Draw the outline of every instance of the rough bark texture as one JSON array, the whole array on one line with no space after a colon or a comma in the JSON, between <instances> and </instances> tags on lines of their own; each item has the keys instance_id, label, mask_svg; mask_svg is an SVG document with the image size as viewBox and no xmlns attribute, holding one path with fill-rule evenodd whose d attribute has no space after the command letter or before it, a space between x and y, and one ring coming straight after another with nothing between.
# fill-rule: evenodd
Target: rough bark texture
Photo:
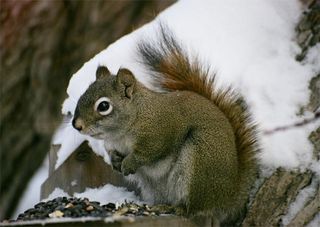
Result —
<instances>
[{"instance_id":1,"label":"rough bark texture","mask_svg":"<svg viewBox=\"0 0 320 227\"><path fill-rule=\"evenodd\" d=\"M45 0L41 1L25 0L0 0L0 26L1 30L0 41L1 72L0 119L0 159L1 163L0 180L0 220L6 217L8 218L14 209L29 179L42 162L49 148L49 143L54 130L60 122L60 108L65 95L65 91L70 77L84 63L109 44L129 32L150 20L161 10L169 5L174 1L81 1Z\"/></svg>"},{"instance_id":2,"label":"rough bark texture","mask_svg":"<svg viewBox=\"0 0 320 227\"><path fill-rule=\"evenodd\" d=\"M320 189L318 186L318 189L315 195L308 201L307 202L304 208L301 209L294 218L288 225L288 227L295 227L304 226L310 222L314 217L316 214L320 212Z\"/></svg>"},{"instance_id":3,"label":"rough bark texture","mask_svg":"<svg viewBox=\"0 0 320 227\"><path fill-rule=\"evenodd\" d=\"M315 193L304 203L300 209L286 226L295 227L304 226L312 221L316 215L320 213L320 200L319 177L309 171L305 172L294 172L283 169L278 169L273 175L265 180L258 191L250 207L241 226L281 226L284 224L282 220L289 210L289 206L294 202L301 191L303 189L311 184L315 185L316 189ZM320 1L304 1L309 5L309 9L305 12L296 28L297 32L297 42L301 48L301 53L295 58L299 61L303 61L311 47L319 43L320 37ZM320 105L320 72L316 72L313 79L310 82L310 101L301 111L306 111L315 112L319 111ZM314 146L314 159L319 160L320 156L320 127L310 134L309 138Z\"/></svg>"},{"instance_id":4,"label":"rough bark texture","mask_svg":"<svg viewBox=\"0 0 320 227\"><path fill-rule=\"evenodd\" d=\"M282 217L288 210L289 205L293 202L300 191L311 183L312 174L308 172L309 173L290 172L283 169L278 169L275 173L264 182L257 193L253 202L247 214L242 226L278 226L281 222Z\"/></svg>"}]
</instances>

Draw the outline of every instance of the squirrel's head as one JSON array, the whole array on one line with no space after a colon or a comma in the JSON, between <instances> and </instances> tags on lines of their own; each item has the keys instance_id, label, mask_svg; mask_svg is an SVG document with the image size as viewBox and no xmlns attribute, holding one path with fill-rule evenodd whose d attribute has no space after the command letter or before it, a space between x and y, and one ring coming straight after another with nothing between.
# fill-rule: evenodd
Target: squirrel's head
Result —
<instances>
[{"instance_id":1,"label":"squirrel's head","mask_svg":"<svg viewBox=\"0 0 320 227\"><path fill-rule=\"evenodd\" d=\"M137 82L133 74L128 69L120 68L116 76L111 75L107 67L99 66L96 72L96 81L90 85L86 92L79 98L72 123L73 127L82 133L96 138L103 139L114 133L118 134L122 130L127 130L130 126L136 115L135 108L132 107L132 101L134 100L137 86Z\"/></svg>"}]
</instances>

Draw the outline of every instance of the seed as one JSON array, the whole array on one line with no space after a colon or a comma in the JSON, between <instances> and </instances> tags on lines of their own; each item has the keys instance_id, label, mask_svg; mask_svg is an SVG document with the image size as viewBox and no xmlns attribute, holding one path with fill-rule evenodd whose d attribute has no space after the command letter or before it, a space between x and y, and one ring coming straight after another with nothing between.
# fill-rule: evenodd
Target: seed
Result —
<instances>
[{"instance_id":1,"label":"seed","mask_svg":"<svg viewBox=\"0 0 320 227\"><path fill-rule=\"evenodd\" d=\"M94 210L94 207L90 205L85 208L87 209L85 210L90 211Z\"/></svg>"},{"instance_id":2,"label":"seed","mask_svg":"<svg viewBox=\"0 0 320 227\"><path fill-rule=\"evenodd\" d=\"M116 215L120 215L120 216L128 212L129 208L128 210L128 207L122 207L122 208L116 211L115 214Z\"/></svg>"},{"instance_id":3,"label":"seed","mask_svg":"<svg viewBox=\"0 0 320 227\"><path fill-rule=\"evenodd\" d=\"M58 218L63 217L64 213L59 210L57 210L49 214L49 217L52 218Z\"/></svg>"},{"instance_id":4,"label":"seed","mask_svg":"<svg viewBox=\"0 0 320 227\"><path fill-rule=\"evenodd\" d=\"M65 207L66 209L71 208L75 207L74 206L72 203L68 203Z\"/></svg>"},{"instance_id":5,"label":"seed","mask_svg":"<svg viewBox=\"0 0 320 227\"><path fill-rule=\"evenodd\" d=\"M81 217L85 216L98 217L113 217L113 218L126 216L133 218L137 216L160 216L164 214L175 214L175 211L172 207L163 205L149 206L145 204L141 205L130 202L126 202L122 204L118 203L117 204L111 203L104 205L100 206L99 202L91 201L87 199L73 198L67 198L60 197L47 202L42 202L36 205L35 207L28 210L18 216L17 220L21 221L28 220L42 219L50 217L52 218L67 217Z\"/></svg>"}]
</instances>

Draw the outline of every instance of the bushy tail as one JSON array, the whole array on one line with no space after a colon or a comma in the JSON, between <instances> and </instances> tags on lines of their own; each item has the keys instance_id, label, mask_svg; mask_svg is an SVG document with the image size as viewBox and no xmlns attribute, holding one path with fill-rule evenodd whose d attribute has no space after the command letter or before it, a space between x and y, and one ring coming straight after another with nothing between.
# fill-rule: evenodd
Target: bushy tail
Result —
<instances>
[{"instance_id":1,"label":"bushy tail","mask_svg":"<svg viewBox=\"0 0 320 227\"><path fill-rule=\"evenodd\" d=\"M138 44L138 51L143 63L154 76L157 87L161 86L165 90L169 91L182 90L192 91L201 95L212 101L226 116L229 120L233 128L235 135L238 154L240 171L247 179L242 179L241 183L251 185L250 181L255 177L256 165L256 160L255 160L257 148L255 126L251 121L249 113L245 104L237 94L231 88L223 89L218 89L215 83L215 74L211 75L209 67L202 65L197 58L191 60L188 55L176 40L174 36L166 26L160 24L160 34L158 40L154 42L149 42L145 40Z\"/></svg>"}]
</instances>

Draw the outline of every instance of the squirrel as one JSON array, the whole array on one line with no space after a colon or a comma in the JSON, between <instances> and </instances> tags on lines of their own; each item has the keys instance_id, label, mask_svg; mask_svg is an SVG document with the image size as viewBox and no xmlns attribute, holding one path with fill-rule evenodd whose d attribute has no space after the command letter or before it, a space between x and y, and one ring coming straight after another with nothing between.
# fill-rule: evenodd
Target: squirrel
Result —
<instances>
[{"instance_id":1,"label":"squirrel","mask_svg":"<svg viewBox=\"0 0 320 227\"><path fill-rule=\"evenodd\" d=\"M256 128L246 107L237 94L230 88L225 89L217 88L215 74L211 75L208 69L196 59L191 59L173 34L162 28L157 42L143 40L137 44L137 49L141 62L153 79L154 86L162 90L150 89L138 81L130 70L125 68L120 68L116 75L112 75L106 66L98 66L96 73L96 79L79 99L75 110L72 123L73 127L82 133L105 141L105 146L110 155L112 165L114 169L120 172L130 181L137 183L143 200L156 204L167 204L184 209L186 216L205 216L215 218L221 222L237 216L244 208L248 199L250 189L254 182L257 174L257 160L256 156L258 149L256 135Z\"/></svg>"}]
</instances>

